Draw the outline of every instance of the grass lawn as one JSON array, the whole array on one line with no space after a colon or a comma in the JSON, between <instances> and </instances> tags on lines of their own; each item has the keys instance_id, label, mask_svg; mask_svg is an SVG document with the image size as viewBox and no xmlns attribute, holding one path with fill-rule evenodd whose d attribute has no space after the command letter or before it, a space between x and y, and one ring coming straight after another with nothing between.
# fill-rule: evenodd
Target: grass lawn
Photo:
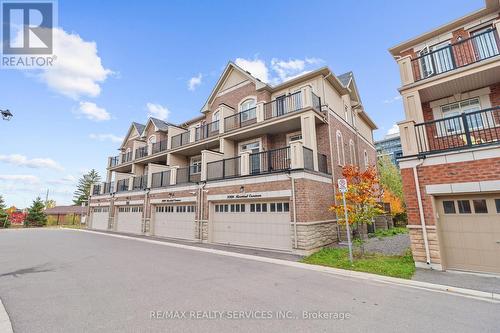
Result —
<instances>
[{"instance_id":1,"label":"grass lawn","mask_svg":"<svg viewBox=\"0 0 500 333\"><path fill-rule=\"evenodd\" d=\"M374 234L370 234L369 237L375 237L379 238L388 237L400 234L406 234L410 231L405 227L393 227L393 228L385 230L380 229L376 230Z\"/></svg>"},{"instance_id":2,"label":"grass lawn","mask_svg":"<svg viewBox=\"0 0 500 333\"><path fill-rule=\"evenodd\" d=\"M349 261L348 248L325 248L301 260L305 263L319 265L371 273L399 278L410 279L413 275L415 271L415 266L410 249L404 256L390 256L379 254L365 254L362 258L357 250L354 254L354 262L352 267Z\"/></svg>"}]
</instances>

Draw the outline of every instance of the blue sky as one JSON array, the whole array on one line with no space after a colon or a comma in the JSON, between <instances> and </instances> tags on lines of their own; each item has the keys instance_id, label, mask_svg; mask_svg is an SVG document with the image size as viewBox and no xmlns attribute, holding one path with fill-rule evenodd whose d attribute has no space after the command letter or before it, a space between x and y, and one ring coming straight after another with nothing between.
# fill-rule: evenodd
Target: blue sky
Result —
<instances>
[{"instance_id":1,"label":"blue sky","mask_svg":"<svg viewBox=\"0 0 500 333\"><path fill-rule=\"evenodd\" d=\"M337 74L353 70L365 108L380 128L375 135L376 139L384 136L394 123L403 119L402 103L398 97L399 75L397 65L387 51L389 47L484 6L483 0L423 1L418 2L402 1L209 1L78 1L58 0L58 37L60 42L56 52L60 63L57 69L44 72L0 69L0 108L9 108L16 116L9 122L0 122L0 191L7 203L22 207L30 204L33 198L49 189L49 196L61 204L70 204L76 180L83 172L95 167L104 178L107 156L116 155L120 137L125 135L131 121L145 122L150 112L175 123L197 116L220 73L229 60L237 60L273 83L326 64Z\"/></svg>"}]
</instances>

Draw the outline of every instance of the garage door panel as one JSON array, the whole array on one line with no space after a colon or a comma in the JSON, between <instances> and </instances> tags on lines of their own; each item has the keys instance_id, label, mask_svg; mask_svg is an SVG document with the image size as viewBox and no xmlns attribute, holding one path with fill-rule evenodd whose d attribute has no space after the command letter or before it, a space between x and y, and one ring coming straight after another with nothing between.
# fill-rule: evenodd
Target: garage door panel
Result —
<instances>
[{"instance_id":1,"label":"garage door panel","mask_svg":"<svg viewBox=\"0 0 500 333\"><path fill-rule=\"evenodd\" d=\"M273 249L287 250L291 250L290 215L289 211L274 212L270 212L270 202L261 202L259 203L249 202L234 204L228 204L228 210L242 209L234 206L245 205L245 211L236 212L225 211L225 203L215 203L212 208L211 229L213 233L213 241L219 243L258 247ZM257 211L257 207L253 206L255 211L251 211L250 204L260 205L261 211ZM266 211L264 211L263 204L266 204ZM278 202L284 203L283 200Z\"/></svg>"},{"instance_id":2,"label":"garage door panel","mask_svg":"<svg viewBox=\"0 0 500 333\"><path fill-rule=\"evenodd\" d=\"M107 230L108 226L109 212L109 208L107 207L97 207L93 209L91 220L92 225L90 226L94 229L101 230Z\"/></svg>"},{"instance_id":3,"label":"garage door panel","mask_svg":"<svg viewBox=\"0 0 500 333\"><path fill-rule=\"evenodd\" d=\"M500 195L485 195L456 196L445 198L440 198L436 201L439 217L440 238L444 254L444 261L446 264L446 268L453 269L500 273L500 245L496 242L500 240L500 215L496 210L494 199L500 197ZM473 200L486 200L488 211L476 211ZM459 212L458 206L458 201L469 201L471 208L470 213ZM443 201L453 201L458 209L454 212L444 212Z\"/></svg>"},{"instance_id":4,"label":"garage door panel","mask_svg":"<svg viewBox=\"0 0 500 333\"><path fill-rule=\"evenodd\" d=\"M142 206L127 206L125 207L118 207L117 219L116 224L116 230L119 232L138 234L142 234Z\"/></svg>"},{"instance_id":5,"label":"garage door panel","mask_svg":"<svg viewBox=\"0 0 500 333\"><path fill-rule=\"evenodd\" d=\"M195 206L192 204L179 204L177 205L159 205L155 206L153 219L154 227L154 233L156 236L173 238L190 239L190 240L195 239Z\"/></svg>"}]
</instances>

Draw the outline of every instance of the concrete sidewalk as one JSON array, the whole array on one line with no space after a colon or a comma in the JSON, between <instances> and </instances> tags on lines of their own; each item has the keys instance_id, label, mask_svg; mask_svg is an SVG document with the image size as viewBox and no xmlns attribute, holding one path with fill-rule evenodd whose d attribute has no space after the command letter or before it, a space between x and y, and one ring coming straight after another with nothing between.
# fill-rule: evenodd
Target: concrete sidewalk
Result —
<instances>
[{"instance_id":1,"label":"concrete sidewalk","mask_svg":"<svg viewBox=\"0 0 500 333\"><path fill-rule=\"evenodd\" d=\"M447 271L445 272L433 270L417 268L412 280L456 287L500 294L500 276L486 275L476 274L463 272Z\"/></svg>"}]
</instances>

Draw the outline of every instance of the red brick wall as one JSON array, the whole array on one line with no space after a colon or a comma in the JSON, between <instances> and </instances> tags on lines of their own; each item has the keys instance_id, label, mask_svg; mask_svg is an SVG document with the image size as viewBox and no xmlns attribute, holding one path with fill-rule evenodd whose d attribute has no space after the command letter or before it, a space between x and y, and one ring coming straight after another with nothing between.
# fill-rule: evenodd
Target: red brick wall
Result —
<instances>
[{"instance_id":1,"label":"red brick wall","mask_svg":"<svg viewBox=\"0 0 500 333\"><path fill-rule=\"evenodd\" d=\"M490 86L490 99L491 105L492 107L499 106L500 106L500 82L498 82Z\"/></svg>"},{"instance_id":2,"label":"red brick wall","mask_svg":"<svg viewBox=\"0 0 500 333\"><path fill-rule=\"evenodd\" d=\"M238 88L231 91L231 92L227 93L215 98L213 102L211 103L210 108L211 111L207 113L206 121L211 123L211 116L213 111L221 104L225 104L233 108L238 112L238 103L246 97L251 96L257 96L256 88L254 83L248 83Z\"/></svg>"},{"instance_id":3,"label":"red brick wall","mask_svg":"<svg viewBox=\"0 0 500 333\"><path fill-rule=\"evenodd\" d=\"M425 185L438 184L457 183L493 180L498 180L500 173L500 156L499 158L485 159L480 160L419 167L417 168L424 211L424 217L427 225L435 225L435 217L432 207L432 197L426 194L425 189ZM416 190L413 174L413 170L410 168L401 169L404 188L404 194L407 207L408 219L409 224L420 224L420 215L418 209Z\"/></svg>"},{"instance_id":4,"label":"red brick wall","mask_svg":"<svg viewBox=\"0 0 500 333\"><path fill-rule=\"evenodd\" d=\"M328 209L334 204L334 193L332 184L314 181L307 179L298 179L295 184L296 198L297 210L296 208L297 218L297 222L325 221L335 219L335 214Z\"/></svg>"}]
</instances>

